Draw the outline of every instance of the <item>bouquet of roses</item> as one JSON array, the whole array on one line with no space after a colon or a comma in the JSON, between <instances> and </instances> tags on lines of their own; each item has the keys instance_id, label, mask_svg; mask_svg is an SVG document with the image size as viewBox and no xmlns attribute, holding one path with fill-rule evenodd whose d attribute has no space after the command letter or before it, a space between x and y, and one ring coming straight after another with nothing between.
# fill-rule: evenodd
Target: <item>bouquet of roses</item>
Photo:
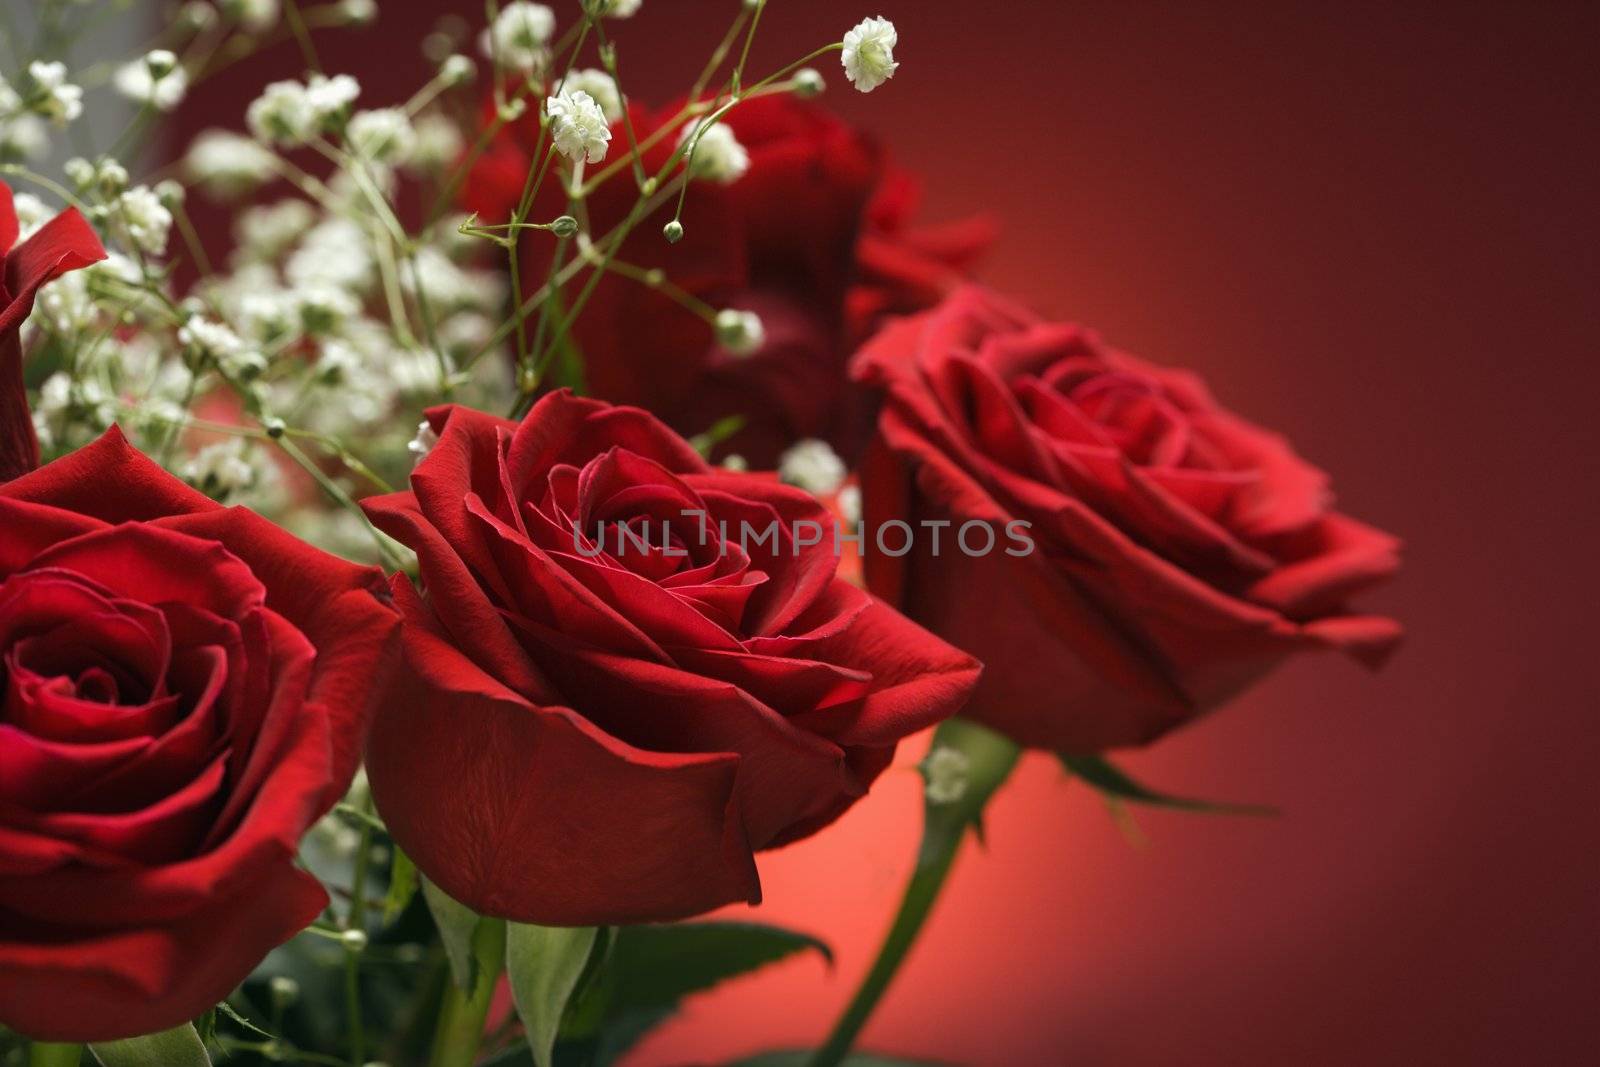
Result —
<instances>
[{"instance_id":1,"label":"bouquet of roses","mask_svg":"<svg viewBox=\"0 0 1600 1067\"><path fill-rule=\"evenodd\" d=\"M126 62L72 71L58 56L94 16L89 4L43 0L41 46L0 79L0 872L0 1064L209 1064L609 1064L693 992L821 943L802 933L755 924L682 920L762 896L756 853L822 832L870 790L906 737L937 726L924 761L926 828L910 886L877 963L824 1048L759 1061L841 1063L927 915L966 835L1026 748L1046 751L1111 802L1229 810L1156 792L1118 770L1106 751L1149 742L1219 706L1298 651L1333 647L1376 666L1399 641L1397 625L1346 605L1398 565L1394 539L1332 510L1326 477L1276 436L1219 406L1197 376L1123 354L1081 326L1050 322L967 279L991 239L987 222L917 225L915 186L870 139L821 107L826 59L861 93L893 78L897 27L874 17L777 71L751 67L765 0L735 2L696 82L659 107L627 93L613 33L642 0L588 0L561 18L544 4L491 1L484 27L440 30L424 43L438 70L408 101L369 108L354 77L319 70L317 30L375 18L372 0L195 0L177 7L154 47ZM309 72L265 86L234 130L211 130L145 176L123 158L161 114L256 47L295 39ZM35 162L102 87L136 105L125 133L47 176ZM185 208L195 195L237 205L226 262Z\"/></svg>"}]
</instances>

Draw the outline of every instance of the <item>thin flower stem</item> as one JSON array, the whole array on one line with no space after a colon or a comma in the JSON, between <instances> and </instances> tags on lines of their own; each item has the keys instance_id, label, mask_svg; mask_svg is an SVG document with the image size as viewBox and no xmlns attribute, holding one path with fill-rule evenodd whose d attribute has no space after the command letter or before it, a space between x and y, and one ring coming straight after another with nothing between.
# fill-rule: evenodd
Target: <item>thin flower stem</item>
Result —
<instances>
[{"instance_id":1,"label":"thin flower stem","mask_svg":"<svg viewBox=\"0 0 1600 1067\"><path fill-rule=\"evenodd\" d=\"M713 53L710 59L688 94L689 100L696 101L711 82L716 72L726 59L744 24L749 15L749 9L741 5L739 11L726 34Z\"/></svg>"},{"instance_id":2,"label":"thin flower stem","mask_svg":"<svg viewBox=\"0 0 1600 1067\"><path fill-rule=\"evenodd\" d=\"M732 74L730 81L732 93L739 94L741 81L748 60L751 47L763 12L766 5L766 0L757 0L751 20L749 29L745 36L744 43L739 60Z\"/></svg>"},{"instance_id":3,"label":"thin flower stem","mask_svg":"<svg viewBox=\"0 0 1600 1067\"><path fill-rule=\"evenodd\" d=\"M284 7L284 18L301 52L308 69L318 73L322 69L317 51L299 7L297 0L286 0Z\"/></svg>"},{"instance_id":4,"label":"thin flower stem","mask_svg":"<svg viewBox=\"0 0 1600 1067\"><path fill-rule=\"evenodd\" d=\"M844 1059L893 980L934 907L969 828L977 825L985 805L1014 769L1020 755L1019 746L1000 735L963 719L948 720L936 732L929 753L948 747L961 754L965 768L964 784L954 799L938 801L931 797L926 801L924 831L915 865L898 912L871 968L823 1046L812 1057L807 1067L837 1067Z\"/></svg>"},{"instance_id":5,"label":"thin flower stem","mask_svg":"<svg viewBox=\"0 0 1600 1067\"><path fill-rule=\"evenodd\" d=\"M470 1067L476 1061L493 995L504 966L506 946L506 926L503 920L481 917L473 937L473 954L477 966L472 988L464 991L452 981L447 983L432 1046L429 1067Z\"/></svg>"},{"instance_id":6,"label":"thin flower stem","mask_svg":"<svg viewBox=\"0 0 1600 1067\"><path fill-rule=\"evenodd\" d=\"M344 962L345 993L349 1036L349 1051L351 1067L362 1067L366 1059L366 1037L362 1011L359 975L361 949L347 944ZM375 828L372 821L363 821L352 879L350 901L344 924L346 930L365 932L366 906L366 883L369 875ZM370 817L372 802L370 793L356 810Z\"/></svg>"},{"instance_id":7,"label":"thin flower stem","mask_svg":"<svg viewBox=\"0 0 1600 1067\"><path fill-rule=\"evenodd\" d=\"M381 532L373 525L359 505L287 436L282 436L275 439L280 448L303 469L308 473L330 498L357 517L372 537L384 559L395 571L406 571L406 562L395 551Z\"/></svg>"}]
</instances>

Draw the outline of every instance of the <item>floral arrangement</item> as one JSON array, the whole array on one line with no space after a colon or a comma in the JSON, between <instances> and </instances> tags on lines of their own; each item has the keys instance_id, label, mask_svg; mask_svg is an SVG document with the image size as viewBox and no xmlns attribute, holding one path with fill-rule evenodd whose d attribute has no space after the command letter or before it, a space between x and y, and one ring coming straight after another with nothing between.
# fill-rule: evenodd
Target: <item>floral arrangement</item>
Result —
<instances>
[{"instance_id":1,"label":"floral arrangement","mask_svg":"<svg viewBox=\"0 0 1600 1067\"><path fill-rule=\"evenodd\" d=\"M1193 373L1140 361L1080 326L1049 322L968 280L992 235L983 219L932 228L914 221L915 183L820 102L829 61L863 94L894 78L897 27L876 17L771 73L749 62L766 0L731 1L702 73L681 99L656 108L628 94L612 33L642 0L495 4L477 31L428 39L437 73L407 101L370 107L354 77L320 70L315 31L378 17L373 0L191 0L142 56L76 71L58 57L96 15L89 3L43 0L51 53L12 56L0 84L0 917L0 1064L539 1064L611 1064L691 993L791 954L828 948L800 931L694 918L762 895L756 853L823 832L868 791L905 739L930 727L924 838L903 904L876 964L823 1048L756 1057L758 1063L841 1064L928 914L962 842L1026 749L1046 751L1109 802L1248 812L1167 795L1132 780L1106 755L1197 720L1300 651L1335 648L1375 667L1400 639L1396 623L1350 610L1350 597L1396 570L1395 540L1332 509L1327 479L1278 436L1226 410ZM297 41L308 72L266 85L233 130L205 131L174 161L144 174L123 159L160 115L264 42ZM36 165L100 90L133 100L138 113L117 142L42 174ZM197 196L234 205L231 251L214 263L186 207Z\"/></svg>"}]
</instances>

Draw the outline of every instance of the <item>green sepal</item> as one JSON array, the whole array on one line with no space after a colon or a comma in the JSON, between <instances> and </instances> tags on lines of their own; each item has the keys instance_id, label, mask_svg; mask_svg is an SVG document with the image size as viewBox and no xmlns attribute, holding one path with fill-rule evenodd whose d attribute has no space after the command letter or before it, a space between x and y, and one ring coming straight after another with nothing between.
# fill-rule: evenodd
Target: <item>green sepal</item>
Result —
<instances>
[{"instance_id":1,"label":"green sepal","mask_svg":"<svg viewBox=\"0 0 1600 1067\"><path fill-rule=\"evenodd\" d=\"M418 888L418 874L415 866L409 858L397 845L392 848L392 858L389 883L383 907L383 922L386 926L392 924L409 905Z\"/></svg>"},{"instance_id":2,"label":"green sepal","mask_svg":"<svg viewBox=\"0 0 1600 1067\"><path fill-rule=\"evenodd\" d=\"M469 908L450 897L429 880L424 877L421 881L423 896L437 928L448 959L453 980L458 989L471 991L476 983L477 969L472 942L480 917Z\"/></svg>"},{"instance_id":3,"label":"green sepal","mask_svg":"<svg viewBox=\"0 0 1600 1067\"><path fill-rule=\"evenodd\" d=\"M210 1067L211 1061L204 1044L194 1026L187 1023L179 1027L155 1034L116 1041L90 1044L90 1051L102 1067Z\"/></svg>"},{"instance_id":4,"label":"green sepal","mask_svg":"<svg viewBox=\"0 0 1600 1067\"><path fill-rule=\"evenodd\" d=\"M506 929L506 970L518 1015L524 1026L536 1067L551 1067L562 1020L587 968L598 935L595 927L549 927L508 922Z\"/></svg>"}]
</instances>

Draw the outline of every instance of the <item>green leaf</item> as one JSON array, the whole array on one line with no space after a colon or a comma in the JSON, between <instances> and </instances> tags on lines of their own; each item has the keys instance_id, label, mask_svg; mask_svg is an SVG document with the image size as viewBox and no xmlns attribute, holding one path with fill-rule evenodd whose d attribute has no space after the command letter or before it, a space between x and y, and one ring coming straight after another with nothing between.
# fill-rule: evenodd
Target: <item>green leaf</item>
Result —
<instances>
[{"instance_id":1,"label":"green leaf","mask_svg":"<svg viewBox=\"0 0 1600 1067\"><path fill-rule=\"evenodd\" d=\"M210 1067L211 1062L197 1031L190 1023L161 1033L118 1041L92 1044L89 1049L103 1067Z\"/></svg>"},{"instance_id":2,"label":"green leaf","mask_svg":"<svg viewBox=\"0 0 1600 1067\"><path fill-rule=\"evenodd\" d=\"M729 1067L803 1067L810 1062L814 1054L811 1050L782 1050L758 1054L736 1062ZM839 1062L842 1067L941 1067L934 1061L917 1061L879 1056L866 1053L851 1053Z\"/></svg>"},{"instance_id":3,"label":"green leaf","mask_svg":"<svg viewBox=\"0 0 1600 1067\"><path fill-rule=\"evenodd\" d=\"M737 922L704 922L623 927L617 931L609 962L593 987L580 998L562 1031L563 1040L587 1041L593 1045L588 1061L601 1066L619 1058L649 1031L672 1017L683 998L803 951L815 951L831 964L832 952L824 942L805 934L761 924Z\"/></svg>"},{"instance_id":4,"label":"green leaf","mask_svg":"<svg viewBox=\"0 0 1600 1067\"><path fill-rule=\"evenodd\" d=\"M598 933L594 927L563 928L507 923L506 969L518 1015L523 1022L537 1067L552 1067L554 1048L562 1019L588 963Z\"/></svg>"},{"instance_id":5,"label":"green leaf","mask_svg":"<svg viewBox=\"0 0 1600 1067\"><path fill-rule=\"evenodd\" d=\"M429 880L422 880L423 896L438 930L449 962L454 983L463 990L472 990L476 980L476 967L472 944L473 935L480 917L469 908L451 898Z\"/></svg>"},{"instance_id":6,"label":"green leaf","mask_svg":"<svg viewBox=\"0 0 1600 1067\"><path fill-rule=\"evenodd\" d=\"M1280 813L1275 808L1260 805L1217 803L1163 794L1143 786L1103 757L1060 754L1059 759L1068 771L1107 796L1138 803L1202 813L1257 816L1275 816Z\"/></svg>"},{"instance_id":7,"label":"green leaf","mask_svg":"<svg viewBox=\"0 0 1600 1067\"><path fill-rule=\"evenodd\" d=\"M816 950L831 966L833 959L829 945L809 935L772 926L741 922L707 922L624 927L619 933L611 968L616 977L611 1003L630 1008L675 1006L687 995L708 989L723 981L760 968L801 951Z\"/></svg>"},{"instance_id":8,"label":"green leaf","mask_svg":"<svg viewBox=\"0 0 1600 1067\"><path fill-rule=\"evenodd\" d=\"M386 926L393 923L410 903L417 889L417 871L415 866L398 846L394 846L389 882L383 909L383 922Z\"/></svg>"}]
</instances>

